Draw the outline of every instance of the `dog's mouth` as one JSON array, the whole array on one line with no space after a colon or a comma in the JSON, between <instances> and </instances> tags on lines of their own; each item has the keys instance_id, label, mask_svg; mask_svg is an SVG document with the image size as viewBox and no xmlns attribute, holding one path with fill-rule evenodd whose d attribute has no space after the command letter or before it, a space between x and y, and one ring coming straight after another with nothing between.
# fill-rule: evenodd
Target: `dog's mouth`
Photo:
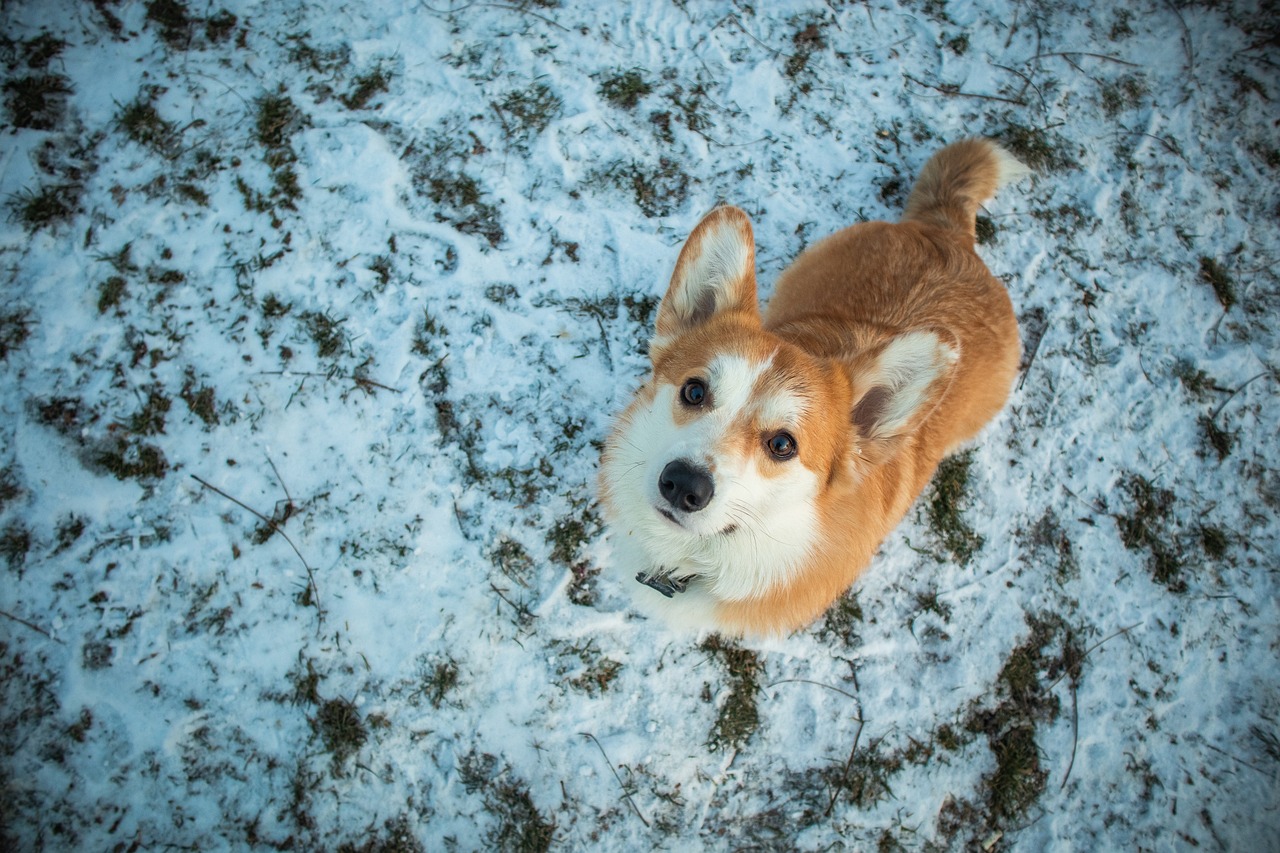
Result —
<instances>
[{"instance_id":1,"label":"dog's mouth","mask_svg":"<svg viewBox=\"0 0 1280 853\"><path fill-rule=\"evenodd\" d=\"M656 512L677 527L684 531L692 533L686 525L671 511L662 507L655 507ZM714 535L728 536L734 533L739 529L737 523L731 523Z\"/></svg>"}]
</instances>

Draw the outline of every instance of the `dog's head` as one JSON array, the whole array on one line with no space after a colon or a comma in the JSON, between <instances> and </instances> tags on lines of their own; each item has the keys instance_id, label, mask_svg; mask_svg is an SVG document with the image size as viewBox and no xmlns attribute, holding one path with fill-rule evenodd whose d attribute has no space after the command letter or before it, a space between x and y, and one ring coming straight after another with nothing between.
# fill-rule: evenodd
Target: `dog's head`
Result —
<instances>
[{"instance_id":1,"label":"dog's head","mask_svg":"<svg viewBox=\"0 0 1280 853\"><path fill-rule=\"evenodd\" d=\"M746 214L734 207L721 207L706 216L686 241L659 311L650 353L654 372L619 420L607 444L602 475L603 495L616 525L638 538L655 563L654 572L702 575L722 600L757 595L804 560L820 531L823 500L832 491L848 487L866 467L884 456L932 398L954 355L936 335L922 331L874 342L845 357L815 355L789 339L763 327L757 301L752 230Z\"/></svg>"}]
</instances>

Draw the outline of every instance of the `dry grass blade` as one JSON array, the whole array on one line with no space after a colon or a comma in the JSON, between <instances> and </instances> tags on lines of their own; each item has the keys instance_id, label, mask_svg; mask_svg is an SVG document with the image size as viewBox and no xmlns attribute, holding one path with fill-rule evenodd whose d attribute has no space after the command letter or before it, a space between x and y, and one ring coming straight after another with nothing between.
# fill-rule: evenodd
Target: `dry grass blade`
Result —
<instances>
[{"instance_id":1,"label":"dry grass blade","mask_svg":"<svg viewBox=\"0 0 1280 853\"><path fill-rule=\"evenodd\" d=\"M632 809L646 827L650 827L650 823L641 812L620 777L616 769L608 757L602 745L596 736L587 732L579 732L582 736L589 739L596 745L618 783L628 803Z\"/></svg>"},{"instance_id":2,"label":"dry grass blade","mask_svg":"<svg viewBox=\"0 0 1280 853\"><path fill-rule=\"evenodd\" d=\"M308 577L308 592L315 606L319 623L324 624L325 611L320 602L319 594L313 570L298 548L273 520L193 473L192 477L203 487L221 496L257 517L269 528L272 533L280 535L289 545L303 565Z\"/></svg>"}]
</instances>

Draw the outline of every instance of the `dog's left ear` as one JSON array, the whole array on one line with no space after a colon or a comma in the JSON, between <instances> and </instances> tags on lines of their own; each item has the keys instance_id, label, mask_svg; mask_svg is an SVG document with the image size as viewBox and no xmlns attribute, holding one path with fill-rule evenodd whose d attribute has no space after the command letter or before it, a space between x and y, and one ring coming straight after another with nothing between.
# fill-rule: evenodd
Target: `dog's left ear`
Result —
<instances>
[{"instance_id":1,"label":"dog's left ear","mask_svg":"<svg viewBox=\"0 0 1280 853\"><path fill-rule=\"evenodd\" d=\"M746 213L736 207L722 206L708 213L691 233L679 255L671 281L659 308L656 324L656 340L669 339L689 330L724 312L743 312L759 323L752 226Z\"/></svg>"},{"instance_id":2,"label":"dog's left ear","mask_svg":"<svg viewBox=\"0 0 1280 853\"><path fill-rule=\"evenodd\" d=\"M851 415L852 424L864 441L873 462L892 454L902 438L915 431L937 406L953 379L959 356L959 345L949 334L921 330L899 334L870 352L861 354L850 366L850 373L855 385L855 400Z\"/></svg>"}]
</instances>

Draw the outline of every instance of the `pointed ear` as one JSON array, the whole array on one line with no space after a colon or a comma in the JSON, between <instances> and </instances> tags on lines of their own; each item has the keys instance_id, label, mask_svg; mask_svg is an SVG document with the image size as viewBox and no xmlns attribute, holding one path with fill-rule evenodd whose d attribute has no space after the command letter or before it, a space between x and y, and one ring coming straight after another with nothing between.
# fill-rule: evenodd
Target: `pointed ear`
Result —
<instances>
[{"instance_id":1,"label":"pointed ear","mask_svg":"<svg viewBox=\"0 0 1280 853\"><path fill-rule=\"evenodd\" d=\"M714 315L730 311L745 311L759 318L755 275L753 233L748 215L736 207L721 206L706 215L690 235L681 251L668 289L660 305L656 325L657 339L671 338L704 323Z\"/></svg>"},{"instance_id":2,"label":"pointed ear","mask_svg":"<svg viewBox=\"0 0 1280 853\"><path fill-rule=\"evenodd\" d=\"M890 340L870 356L869 364L860 356L861 368L854 367L852 371L855 384L855 401L851 415L854 428L869 443L892 443L892 439L912 432L936 407L952 379L959 354L958 343L933 331L916 331L902 334Z\"/></svg>"}]
</instances>

